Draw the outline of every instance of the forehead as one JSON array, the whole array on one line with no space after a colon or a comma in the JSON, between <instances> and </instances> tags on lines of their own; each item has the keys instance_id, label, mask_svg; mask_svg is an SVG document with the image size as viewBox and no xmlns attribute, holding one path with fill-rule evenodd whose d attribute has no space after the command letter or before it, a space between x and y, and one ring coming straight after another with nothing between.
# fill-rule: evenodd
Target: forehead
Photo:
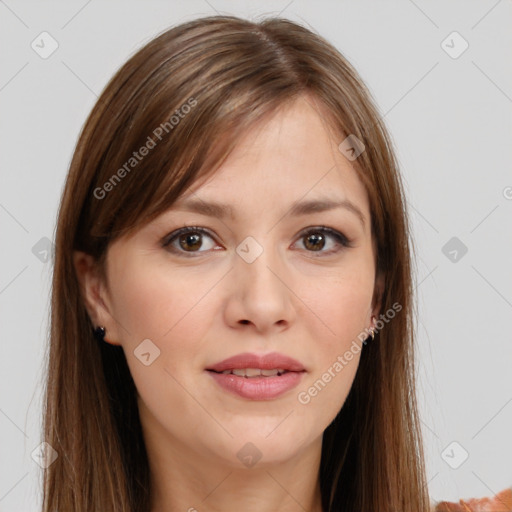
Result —
<instances>
[{"instance_id":1,"label":"forehead","mask_svg":"<svg viewBox=\"0 0 512 512\"><path fill-rule=\"evenodd\" d=\"M173 206L219 217L235 217L238 212L251 207L266 209L286 204L293 208L293 214L303 214L332 209L335 203L343 203L342 207L350 209L364 222L370 214L366 190L355 169L338 147L344 137L338 135L329 127L325 112L307 98L299 99L250 128L224 162L214 173L199 181L183 194Z\"/></svg>"}]
</instances>

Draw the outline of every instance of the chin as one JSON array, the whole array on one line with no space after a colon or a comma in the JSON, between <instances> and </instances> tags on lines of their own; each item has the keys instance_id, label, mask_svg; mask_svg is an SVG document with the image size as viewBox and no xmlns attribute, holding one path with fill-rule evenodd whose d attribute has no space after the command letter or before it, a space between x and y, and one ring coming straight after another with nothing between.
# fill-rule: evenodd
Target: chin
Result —
<instances>
[{"instance_id":1,"label":"chin","mask_svg":"<svg viewBox=\"0 0 512 512\"><path fill-rule=\"evenodd\" d=\"M247 417L240 417L228 422L221 422L233 437L222 436L222 441L214 446L217 448L222 446L220 455L229 465L239 468L244 465L251 468L253 464L260 468L285 462L291 459L306 446L314 441L316 437L321 436L322 432L311 432L304 422L300 424L292 419L293 413L286 419L288 412L278 417L267 417L263 418Z\"/></svg>"}]
</instances>

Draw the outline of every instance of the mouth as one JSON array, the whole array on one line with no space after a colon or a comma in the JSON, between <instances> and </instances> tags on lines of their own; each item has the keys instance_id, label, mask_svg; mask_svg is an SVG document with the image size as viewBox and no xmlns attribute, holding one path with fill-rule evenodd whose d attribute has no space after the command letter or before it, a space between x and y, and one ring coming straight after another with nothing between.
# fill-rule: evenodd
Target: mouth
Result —
<instances>
[{"instance_id":1,"label":"mouth","mask_svg":"<svg viewBox=\"0 0 512 512\"><path fill-rule=\"evenodd\" d=\"M235 375L239 377L249 378L262 377L271 377L280 376L286 373L289 373L289 370L281 369L271 369L249 368L244 369L237 369L225 370L221 372L217 372L214 370L207 370L226 375L228 374Z\"/></svg>"},{"instance_id":2,"label":"mouth","mask_svg":"<svg viewBox=\"0 0 512 512\"><path fill-rule=\"evenodd\" d=\"M233 372L236 370L243 370L245 373L239 376L252 376L265 375L265 371L279 372L281 373L293 371L300 372L305 370L304 366L297 360L289 356L274 352L262 355L250 353L242 353L223 360L205 369L213 371L218 373L222 373L226 371ZM271 376L274 374L268 374Z\"/></svg>"},{"instance_id":3,"label":"mouth","mask_svg":"<svg viewBox=\"0 0 512 512\"><path fill-rule=\"evenodd\" d=\"M277 398L298 385L306 371L304 367L299 361L284 355L276 353L267 354L262 356L256 354L244 353L224 360L206 369L213 379L222 389L245 399L254 400L269 400Z\"/></svg>"}]
</instances>

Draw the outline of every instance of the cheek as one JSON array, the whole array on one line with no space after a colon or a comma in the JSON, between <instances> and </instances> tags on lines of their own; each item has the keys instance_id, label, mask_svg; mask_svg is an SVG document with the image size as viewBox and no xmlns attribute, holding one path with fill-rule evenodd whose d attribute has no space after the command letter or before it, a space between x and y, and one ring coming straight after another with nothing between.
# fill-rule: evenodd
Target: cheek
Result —
<instances>
[{"instance_id":1,"label":"cheek","mask_svg":"<svg viewBox=\"0 0 512 512\"><path fill-rule=\"evenodd\" d=\"M373 288L369 286L348 286L352 283L346 281L344 286L337 285L331 289L331 293L326 292L317 307L323 322L327 326L322 331L323 335L314 337L314 333L311 334L312 339L316 339L315 348L317 364L317 372L314 377L319 377L330 368L339 376L331 381L336 383L329 387L344 387L346 382L352 380L358 365L360 352L357 347L361 347L362 339L366 338L364 328L368 327L367 323ZM346 354L343 372L331 367ZM329 380L326 376L324 380Z\"/></svg>"},{"instance_id":2,"label":"cheek","mask_svg":"<svg viewBox=\"0 0 512 512\"><path fill-rule=\"evenodd\" d=\"M374 290L374 275L373 262L369 259L366 263L363 256L359 261L353 257L354 264L346 265L308 279L301 287L304 301L318 318L314 323L317 333L311 332L312 339L319 338L323 340L322 347L325 354L340 350L365 328L369 326L371 302Z\"/></svg>"},{"instance_id":3,"label":"cheek","mask_svg":"<svg viewBox=\"0 0 512 512\"><path fill-rule=\"evenodd\" d=\"M304 410L304 414L311 414L326 426L332 421L343 405L352 385L359 363L361 352L364 348L362 341L367 337L364 329L369 326L370 310L374 284L374 273L371 259L367 265L352 265L310 281L313 285L304 289L307 294L304 301L318 318L309 325L311 339L316 341L313 355L315 370L297 393L297 401Z\"/></svg>"},{"instance_id":4,"label":"cheek","mask_svg":"<svg viewBox=\"0 0 512 512\"><path fill-rule=\"evenodd\" d=\"M113 305L113 314L120 326L119 335L131 373L139 391L149 402L161 400L166 392L179 397L184 393L179 384L189 379L190 368L198 368L204 355L203 344L213 316L214 306L209 299L208 294L218 280L218 276L213 276L205 272L194 277L185 272L170 272L158 264L144 265L134 259L131 263L125 260L122 273L113 271L111 281L116 290L116 299Z\"/></svg>"},{"instance_id":5,"label":"cheek","mask_svg":"<svg viewBox=\"0 0 512 512\"><path fill-rule=\"evenodd\" d=\"M122 326L119 335L124 346L136 344L147 338L153 340L156 344L168 342L177 336L187 325L190 330L191 317L196 319L194 324L197 329L201 329L201 323L197 321L197 315L203 314L202 299L216 282L215 276L205 273L193 277L188 272L176 272L157 264L151 265L134 260L123 265L122 274L112 271L112 281L116 291L116 297L112 310L117 322Z\"/></svg>"},{"instance_id":6,"label":"cheek","mask_svg":"<svg viewBox=\"0 0 512 512\"><path fill-rule=\"evenodd\" d=\"M165 272L157 266L126 265L123 272L126 277L116 282L117 290L114 314L124 329L120 330L121 341L130 371L141 401L161 425L165 425L175 433L192 431L205 421L204 414L189 394L194 388L189 369L197 367L204 350L202 345L208 325L208 300L201 300L216 281L209 277L191 279L176 272ZM175 413L176 409L180 411L179 417Z\"/></svg>"}]
</instances>

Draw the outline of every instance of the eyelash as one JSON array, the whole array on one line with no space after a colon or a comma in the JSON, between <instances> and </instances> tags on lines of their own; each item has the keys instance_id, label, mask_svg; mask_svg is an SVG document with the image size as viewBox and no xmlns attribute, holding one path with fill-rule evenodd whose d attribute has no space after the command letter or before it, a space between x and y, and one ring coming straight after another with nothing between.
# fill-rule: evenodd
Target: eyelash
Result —
<instances>
[{"instance_id":1,"label":"eyelash","mask_svg":"<svg viewBox=\"0 0 512 512\"><path fill-rule=\"evenodd\" d=\"M309 251L305 250L313 254L317 253L320 255L329 255L334 254L345 248L352 248L352 241L347 238L344 234L326 226L316 226L318 227L307 228L299 235L298 240L302 239L309 235L317 233L321 233L332 237L341 248L332 249L328 251ZM206 235L214 240L216 240L209 231L201 227L195 226L187 226L171 233L162 239L162 247L166 248L169 247L172 252L179 254L188 254L188 257L196 257L208 251L185 251L171 246L171 243L182 235L189 233L199 233L203 235Z\"/></svg>"}]
</instances>

